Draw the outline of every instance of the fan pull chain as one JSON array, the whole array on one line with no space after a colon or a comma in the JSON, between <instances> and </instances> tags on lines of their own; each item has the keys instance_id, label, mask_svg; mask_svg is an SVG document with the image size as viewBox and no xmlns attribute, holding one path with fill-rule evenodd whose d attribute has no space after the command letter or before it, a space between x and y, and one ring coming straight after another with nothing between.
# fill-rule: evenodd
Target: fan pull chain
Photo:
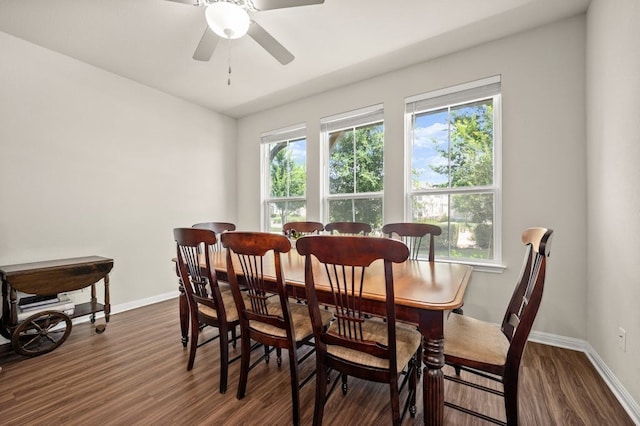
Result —
<instances>
[{"instance_id":1,"label":"fan pull chain","mask_svg":"<svg viewBox=\"0 0 640 426\"><path fill-rule=\"evenodd\" d=\"M231 84L231 40L229 37L228 42L228 86L232 85Z\"/></svg>"}]
</instances>

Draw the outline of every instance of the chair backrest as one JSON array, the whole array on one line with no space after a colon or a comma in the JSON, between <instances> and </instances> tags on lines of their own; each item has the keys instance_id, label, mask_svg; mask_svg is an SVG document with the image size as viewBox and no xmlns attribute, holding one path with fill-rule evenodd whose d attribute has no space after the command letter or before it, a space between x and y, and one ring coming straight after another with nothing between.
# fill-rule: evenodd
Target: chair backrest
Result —
<instances>
[{"instance_id":1,"label":"chair backrest","mask_svg":"<svg viewBox=\"0 0 640 426\"><path fill-rule=\"evenodd\" d=\"M217 243L213 246L211 246L212 251L222 251L222 246L220 240L219 235L227 231L233 231L236 229L236 225L232 223L224 222L203 222L192 225L193 228L203 229L207 229L215 233L217 238Z\"/></svg>"},{"instance_id":2,"label":"chair backrest","mask_svg":"<svg viewBox=\"0 0 640 426\"><path fill-rule=\"evenodd\" d=\"M232 232L224 232L221 237L223 247L227 249L227 272L229 282L240 317L241 322L250 321L259 321L286 330L288 337L293 338L292 322L281 263L280 254L289 252L291 248L291 242L282 235L260 232ZM281 311L273 314L273 302L268 302L269 297L274 295L265 281L265 275L276 277L276 286L280 302ZM248 289L245 293L251 304L246 303L241 294L237 273L242 272L243 285ZM273 253L273 257L266 257L269 252ZM236 271L239 264L241 271Z\"/></svg>"},{"instance_id":3,"label":"chair backrest","mask_svg":"<svg viewBox=\"0 0 640 426\"><path fill-rule=\"evenodd\" d=\"M510 342L510 346L507 356L507 364L512 363L517 369L531 329L540 305L544 288L546 269L546 260L550 253L550 246L553 230L545 228L527 228L522 235L522 241L526 248L526 252L520 277L502 321L502 331Z\"/></svg>"},{"instance_id":4,"label":"chair backrest","mask_svg":"<svg viewBox=\"0 0 640 426\"><path fill-rule=\"evenodd\" d=\"M215 270L211 262L210 256L204 254L211 253L211 247L215 246L217 242L216 234L208 229L188 228L175 228L173 232L177 247L177 266L192 316L195 320L199 304L203 304L215 309L219 318L227 318L219 287ZM205 268L201 267L204 260Z\"/></svg>"},{"instance_id":5,"label":"chair backrest","mask_svg":"<svg viewBox=\"0 0 640 426\"><path fill-rule=\"evenodd\" d=\"M335 236L321 235L302 237L297 241L296 246L299 253L305 256L305 282L309 309L318 351L326 351L326 345L337 345L356 350L381 358L389 359L391 370L396 369L396 345L395 308L392 263L404 262L409 256L408 248L400 241L384 238L363 238L355 236ZM386 319L388 344L382 344L363 334L362 327L365 317L363 310L366 304L362 297L363 287L370 265L377 260L382 260L384 275L386 296L386 311L383 315ZM323 328L317 295L315 278L323 276L323 283L330 286L336 313L337 326L328 331ZM314 274L314 268L320 268Z\"/></svg>"},{"instance_id":6,"label":"chair backrest","mask_svg":"<svg viewBox=\"0 0 640 426\"><path fill-rule=\"evenodd\" d=\"M325 225L325 230L332 234L336 233L348 235L359 235L357 234L367 235L372 232L372 228L370 224L362 222L332 222Z\"/></svg>"},{"instance_id":7,"label":"chair backrest","mask_svg":"<svg viewBox=\"0 0 640 426\"><path fill-rule=\"evenodd\" d=\"M411 259L418 259L419 256L423 238L428 235L429 236L428 257L429 262L433 262L435 258L434 237L441 234L442 230L439 226L425 223L391 223L382 226L382 233L389 238L394 238L394 234L409 247Z\"/></svg>"},{"instance_id":8,"label":"chair backrest","mask_svg":"<svg viewBox=\"0 0 640 426\"><path fill-rule=\"evenodd\" d=\"M301 221L299 222L288 222L283 225L283 233L285 236L292 237L308 235L314 234L318 234L324 230L324 226L321 222L305 221Z\"/></svg>"}]
</instances>

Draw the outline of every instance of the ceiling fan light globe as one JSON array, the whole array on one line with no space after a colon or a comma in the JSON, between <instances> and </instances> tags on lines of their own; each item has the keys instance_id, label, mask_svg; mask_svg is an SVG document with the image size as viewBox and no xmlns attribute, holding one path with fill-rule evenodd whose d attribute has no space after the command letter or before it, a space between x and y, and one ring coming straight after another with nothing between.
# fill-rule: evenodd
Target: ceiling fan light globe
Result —
<instances>
[{"instance_id":1,"label":"ceiling fan light globe","mask_svg":"<svg viewBox=\"0 0 640 426\"><path fill-rule=\"evenodd\" d=\"M227 2L220 1L208 5L205 12L206 19L208 25L214 33L221 37L231 39L236 39L242 37L247 33L250 23L250 19L246 10L236 4Z\"/></svg>"}]
</instances>

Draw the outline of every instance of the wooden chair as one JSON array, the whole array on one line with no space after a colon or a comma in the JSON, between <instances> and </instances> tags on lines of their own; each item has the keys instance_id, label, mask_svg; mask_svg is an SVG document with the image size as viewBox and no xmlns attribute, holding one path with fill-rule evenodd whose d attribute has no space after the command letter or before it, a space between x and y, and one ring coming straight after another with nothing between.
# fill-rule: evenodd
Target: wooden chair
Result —
<instances>
[{"instance_id":1,"label":"wooden chair","mask_svg":"<svg viewBox=\"0 0 640 426\"><path fill-rule=\"evenodd\" d=\"M359 235L357 234L367 235L372 232L372 228L370 224L362 222L332 222L325 225L325 230L331 233L332 235L336 233L347 235Z\"/></svg>"},{"instance_id":2,"label":"wooden chair","mask_svg":"<svg viewBox=\"0 0 640 426\"><path fill-rule=\"evenodd\" d=\"M227 250L227 269L229 281L240 317L242 350L241 369L237 398L241 399L245 396L249 370L257 364L250 365L250 349L252 340L277 349L279 367L281 362L280 353L282 348L288 350L290 367L293 423L297 425L299 421L299 388L309 380L310 376L300 383L298 371L298 363L304 361L315 350L311 350L298 360L297 349L306 344L310 344L313 334L307 306L289 303L282 270L280 254L291 251L291 243L285 236L275 234L255 232L228 232L221 235L223 245ZM276 296L272 297L264 277L266 271L275 271L276 281ZM247 297L243 299L238 282L237 273L242 273L244 283L247 287ZM319 321L324 324L328 324L332 317L332 313L324 312ZM265 258L268 252L273 252L273 258ZM236 272L238 264L242 270Z\"/></svg>"},{"instance_id":3,"label":"wooden chair","mask_svg":"<svg viewBox=\"0 0 640 426\"><path fill-rule=\"evenodd\" d=\"M408 246L410 250L410 258L417 260L420 253L423 238L429 235L428 261L433 262L435 258L434 237L441 234L442 230L439 226L425 223L391 223L382 226L382 233L389 238L396 236Z\"/></svg>"},{"instance_id":4,"label":"wooden chair","mask_svg":"<svg viewBox=\"0 0 640 426\"><path fill-rule=\"evenodd\" d=\"M232 332L232 342L235 343L235 329L240 323L232 293L219 288L215 270L210 261L210 257L206 255L217 242L216 236L211 230L192 228L175 228L174 237L177 244L177 266L187 302L191 327L191 340L187 371L193 368L197 348L214 339L198 344L198 337L203 324L218 328L219 332L215 338L220 338L220 393L225 393L227 386L228 364L239 358L229 360L228 347L229 343L228 334ZM202 269L200 263L201 258L206 259L206 268Z\"/></svg>"},{"instance_id":5,"label":"wooden chair","mask_svg":"<svg viewBox=\"0 0 640 426\"><path fill-rule=\"evenodd\" d=\"M458 405L444 402L448 406L497 424L518 425L518 377L520 364L530 331L540 305L545 281L546 263L550 248L550 242L553 230L544 228L529 228L522 233L522 241L526 246L526 254L521 274L501 324L488 323L473 318L452 313L447 322L445 329L444 351L446 363L455 366L456 376L444 376L450 380L505 397L504 398L507 423ZM503 392L463 380L460 375L461 370L503 383Z\"/></svg>"},{"instance_id":6,"label":"wooden chair","mask_svg":"<svg viewBox=\"0 0 640 426\"><path fill-rule=\"evenodd\" d=\"M409 391L402 415L410 408L411 417L415 416L416 386L416 363L422 338L420 333L412 326L396 323L392 263L404 262L409 256L408 248L400 241L383 238L363 238L355 236L309 236L300 238L296 243L298 252L305 256L305 280L309 310L315 335L317 368L314 425L321 425L326 397L328 369L336 370L339 374L329 392L333 392L339 377L352 376L367 380L389 384L393 423L399 426L401 419L399 405L399 391L409 382ZM367 318L363 310L367 302L361 297L363 284L370 265L377 260L383 260L386 297L385 322L379 319ZM316 281L321 275L324 292L330 286L336 311L336 320L326 330L323 326L322 315L317 296ZM403 375L401 370L408 365L407 375ZM403 384L398 387L398 380L404 376Z\"/></svg>"},{"instance_id":7,"label":"wooden chair","mask_svg":"<svg viewBox=\"0 0 640 426\"><path fill-rule=\"evenodd\" d=\"M213 231L216 235L217 241L216 245L212 247L213 251L222 251L222 246L220 240L220 234L227 231L232 231L236 230L236 225L232 223L224 222L203 222L192 225L193 228L203 229L207 229Z\"/></svg>"},{"instance_id":8,"label":"wooden chair","mask_svg":"<svg viewBox=\"0 0 640 426\"><path fill-rule=\"evenodd\" d=\"M303 221L298 222L288 222L283 225L283 234L288 237L293 237L295 232L295 236L302 236L307 235L318 234L324 230L324 226L321 222Z\"/></svg>"}]
</instances>

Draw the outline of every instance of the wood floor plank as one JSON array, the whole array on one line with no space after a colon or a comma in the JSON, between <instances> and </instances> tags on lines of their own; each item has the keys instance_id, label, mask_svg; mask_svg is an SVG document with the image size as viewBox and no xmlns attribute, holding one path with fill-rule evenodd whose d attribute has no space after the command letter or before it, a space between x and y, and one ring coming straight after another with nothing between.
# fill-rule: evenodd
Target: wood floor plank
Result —
<instances>
[{"instance_id":1,"label":"wood floor plank","mask_svg":"<svg viewBox=\"0 0 640 426\"><path fill-rule=\"evenodd\" d=\"M169 425L220 424L224 425L291 424L288 356L284 352L282 367L278 368L273 353L269 364L261 363L250 372L246 397L236 400L239 361L230 365L228 391L224 394L219 393L219 350L217 340L199 348L193 370L186 371L188 351L180 345L177 300L172 300L111 316L106 332L98 335L89 323L75 325L68 340L52 353L29 359L7 351L0 355L0 425L44 424L51 425L82 425L99 423L106 425ZM538 344L530 343L525 353L521 375L520 417L522 425L552 425L567 424L590 425L634 425L583 353ZM349 378L349 391L345 398L338 388L328 401L325 410L325 424L387 424L391 421L388 386ZM504 411L501 398L445 382L445 398L504 419ZM312 424L315 383L313 379L300 392L301 424ZM446 425L487 425L485 421L445 408ZM422 409L419 403L416 419L405 418L403 425L423 424ZM300 376L305 377L315 367L312 357L300 367ZM239 353L239 348L230 350L231 357ZM256 350L252 356L256 360L262 353ZM204 334L209 337L216 331L209 329ZM417 401L423 400L420 390Z\"/></svg>"}]
</instances>

